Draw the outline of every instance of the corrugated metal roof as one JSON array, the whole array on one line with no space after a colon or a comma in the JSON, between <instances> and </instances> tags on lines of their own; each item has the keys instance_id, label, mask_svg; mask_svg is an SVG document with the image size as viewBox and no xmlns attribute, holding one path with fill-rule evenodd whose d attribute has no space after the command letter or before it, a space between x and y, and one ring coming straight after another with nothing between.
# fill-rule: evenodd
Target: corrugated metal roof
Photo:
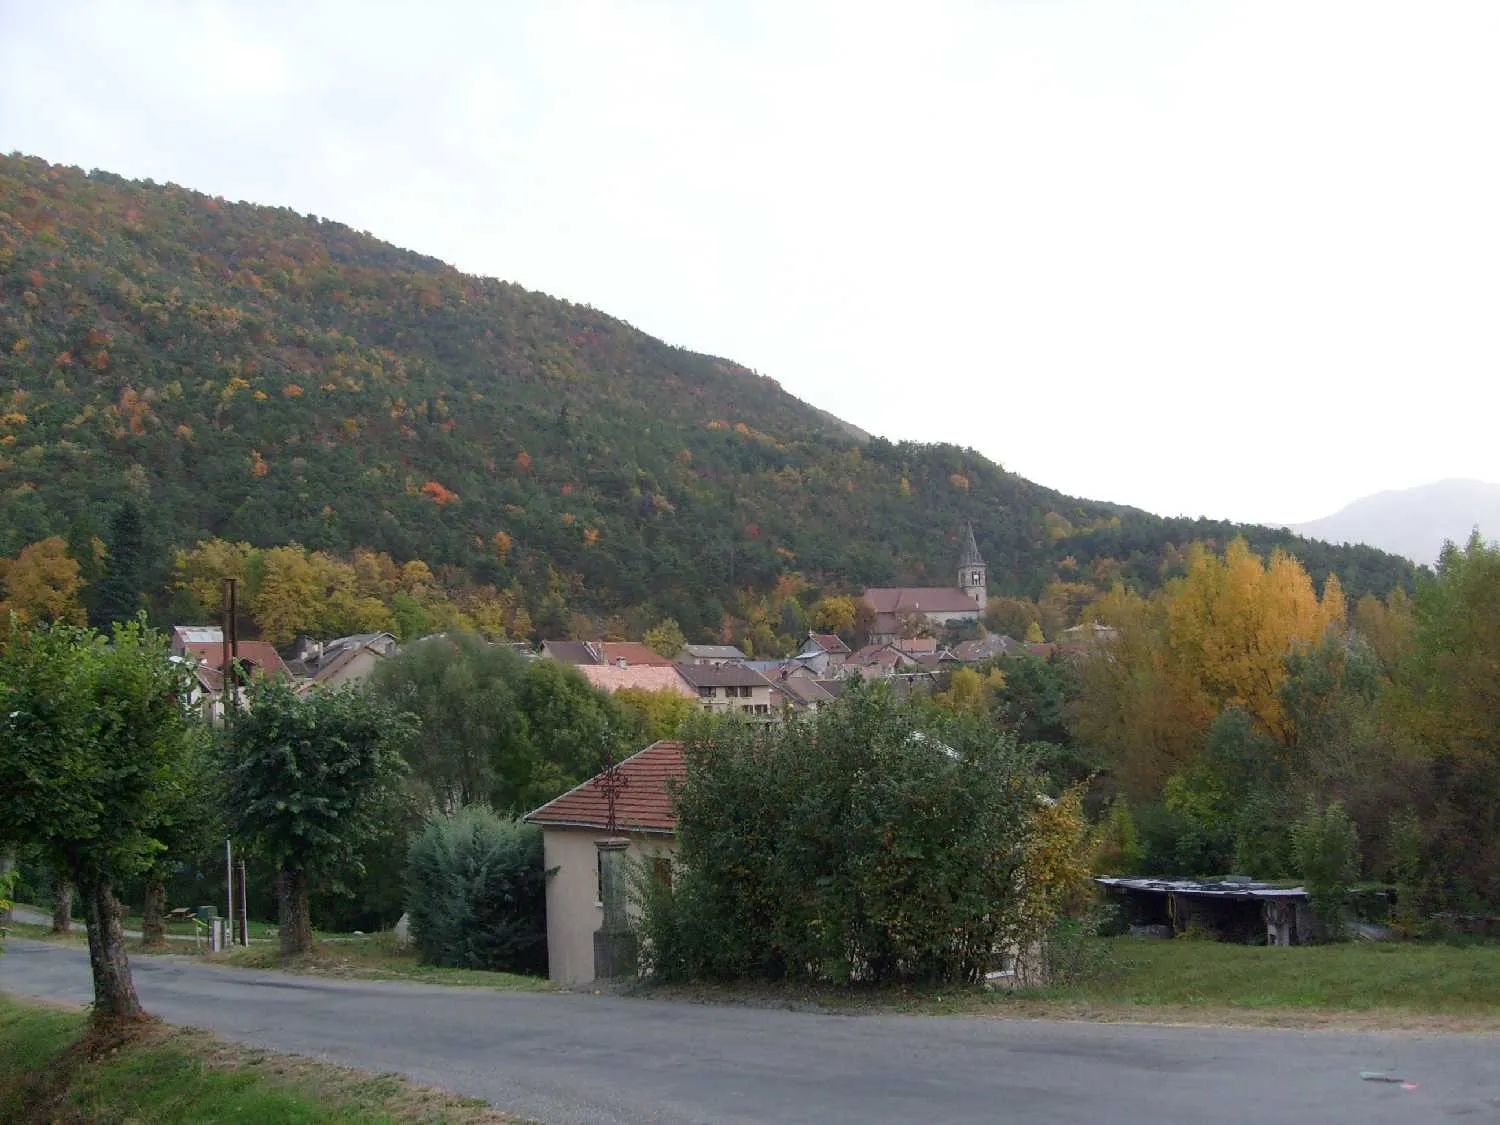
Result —
<instances>
[{"instance_id":1,"label":"corrugated metal roof","mask_svg":"<svg viewBox=\"0 0 1500 1125\"><path fill-rule=\"evenodd\" d=\"M1102 876L1093 880L1102 886L1165 894L1180 894L1211 897L1247 899L1260 898L1306 898L1307 892L1303 886L1288 887L1283 885L1246 880L1203 880L1167 877L1159 878Z\"/></svg>"}]
</instances>

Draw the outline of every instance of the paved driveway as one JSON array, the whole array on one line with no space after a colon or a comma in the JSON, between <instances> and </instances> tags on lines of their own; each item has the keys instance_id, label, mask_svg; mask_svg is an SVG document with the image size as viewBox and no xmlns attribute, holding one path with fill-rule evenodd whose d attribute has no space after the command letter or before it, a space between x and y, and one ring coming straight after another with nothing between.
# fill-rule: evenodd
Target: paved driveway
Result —
<instances>
[{"instance_id":1,"label":"paved driveway","mask_svg":"<svg viewBox=\"0 0 1500 1125\"><path fill-rule=\"evenodd\" d=\"M516 994L391 982L337 981L215 967L190 958L142 957L132 962L142 1000L151 1011L175 1023L206 1027L234 1040L380 1071L395 1071L549 1122L994 1122L1174 1125L1297 1123L1500 1122L1500 1037L1208 1029L951 1018L844 1016L564 994ZM0 991L80 1002L92 997L86 956L81 950L14 940L0 963ZM1418 1088L1360 1080L1359 1071L1394 1071Z\"/></svg>"}]
</instances>

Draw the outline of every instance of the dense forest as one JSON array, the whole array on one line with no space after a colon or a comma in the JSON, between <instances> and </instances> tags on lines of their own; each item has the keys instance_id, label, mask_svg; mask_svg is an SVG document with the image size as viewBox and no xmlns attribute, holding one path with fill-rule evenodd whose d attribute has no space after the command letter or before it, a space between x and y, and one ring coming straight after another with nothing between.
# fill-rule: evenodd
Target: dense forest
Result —
<instances>
[{"instance_id":1,"label":"dense forest","mask_svg":"<svg viewBox=\"0 0 1500 1125\"><path fill-rule=\"evenodd\" d=\"M421 563L421 597L486 601L505 630L527 635L598 632L612 618L634 633L670 617L691 637L738 637L771 612L767 597L791 590L761 635L793 636L817 598L877 584L950 582L962 523L971 521L989 565L991 593L1080 608L1115 585L1145 596L1183 572L1191 542L1222 546L1239 534L1259 553L1284 547L1320 584L1332 572L1350 599L1414 586L1407 562L1368 548L1330 547L1275 529L1176 519L1064 496L1013 475L972 450L871 439L737 363L674 348L598 311L450 268L325 219L209 197L192 191L13 156L0 160L0 559L58 539L78 568L85 599L143 600L159 620L193 611L178 553L214 541L239 552L297 545L348 568L361 550L397 567Z\"/></svg>"}]
</instances>

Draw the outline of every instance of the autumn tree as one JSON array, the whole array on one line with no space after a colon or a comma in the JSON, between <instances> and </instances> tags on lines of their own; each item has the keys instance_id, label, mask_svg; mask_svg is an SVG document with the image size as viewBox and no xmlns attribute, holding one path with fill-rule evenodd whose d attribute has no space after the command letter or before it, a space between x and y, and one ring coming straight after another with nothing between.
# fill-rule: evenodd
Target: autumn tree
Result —
<instances>
[{"instance_id":1,"label":"autumn tree","mask_svg":"<svg viewBox=\"0 0 1500 1125\"><path fill-rule=\"evenodd\" d=\"M246 709L233 715L222 741L220 761L231 828L277 869L281 955L290 956L311 952L310 883L316 877L338 889L362 869L361 844L380 828L379 820L404 769L400 751L418 730L414 719L372 695L354 690L315 691L300 696L288 685L262 679L250 688Z\"/></svg>"},{"instance_id":2,"label":"autumn tree","mask_svg":"<svg viewBox=\"0 0 1500 1125\"><path fill-rule=\"evenodd\" d=\"M121 931L115 889L120 880L143 871L161 850L165 815L192 774L192 748L198 729L180 704L189 688L183 667L170 659L165 638L133 622L116 626L110 637L72 626L38 626L15 635L0 654L0 831L4 844L26 843L69 877L80 893L87 921L96 1018L134 1018L141 1014Z\"/></svg>"},{"instance_id":3,"label":"autumn tree","mask_svg":"<svg viewBox=\"0 0 1500 1125\"><path fill-rule=\"evenodd\" d=\"M812 622L814 627L824 632L845 636L852 635L855 629L857 617L856 612L855 599L846 595L823 597L814 606L812 612Z\"/></svg>"},{"instance_id":4,"label":"autumn tree","mask_svg":"<svg viewBox=\"0 0 1500 1125\"><path fill-rule=\"evenodd\" d=\"M697 701L681 693L669 690L649 690L641 688L627 688L614 693L613 699L630 721L635 741L642 746L667 738L675 738L699 710Z\"/></svg>"},{"instance_id":5,"label":"autumn tree","mask_svg":"<svg viewBox=\"0 0 1500 1125\"><path fill-rule=\"evenodd\" d=\"M5 595L0 601L0 640L7 634L11 615L22 625L40 622L62 622L82 625L85 617L80 595L82 584L79 564L70 557L66 543L61 537L51 537L24 548L14 560L0 559L0 590Z\"/></svg>"}]
</instances>

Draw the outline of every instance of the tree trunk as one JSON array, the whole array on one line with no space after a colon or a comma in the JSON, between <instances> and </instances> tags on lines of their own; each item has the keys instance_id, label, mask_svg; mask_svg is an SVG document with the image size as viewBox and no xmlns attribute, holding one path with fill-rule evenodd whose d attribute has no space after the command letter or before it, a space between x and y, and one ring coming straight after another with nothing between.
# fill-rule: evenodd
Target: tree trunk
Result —
<instances>
[{"instance_id":1,"label":"tree trunk","mask_svg":"<svg viewBox=\"0 0 1500 1125\"><path fill-rule=\"evenodd\" d=\"M55 882L53 895L52 932L58 934L71 934L72 914L73 884L65 878L58 878Z\"/></svg>"},{"instance_id":2,"label":"tree trunk","mask_svg":"<svg viewBox=\"0 0 1500 1125\"><path fill-rule=\"evenodd\" d=\"M141 1019L144 1014L134 987L120 923L120 907L113 894L109 877L99 870L75 870L73 880L82 897L88 931L89 949L95 996L93 1008L95 1020L113 1019L122 1020Z\"/></svg>"},{"instance_id":3,"label":"tree trunk","mask_svg":"<svg viewBox=\"0 0 1500 1125\"><path fill-rule=\"evenodd\" d=\"M4 879L15 869L15 857L13 849L7 848L0 851L0 903L9 903L9 899L3 892ZM12 911L7 905L0 909L0 928L7 927L12 923Z\"/></svg>"},{"instance_id":4,"label":"tree trunk","mask_svg":"<svg viewBox=\"0 0 1500 1125\"><path fill-rule=\"evenodd\" d=\"M283 869L278 877L279 921L279 945L281 956L286 957L310 953L312 948L308 886L306 872L299 870Z\"/></svg>"},{"instance_id":5,"label":"tree trunk","mask_svg":"<svg viewBox=\"0 0 1500 1125\"><path fill-rule=\"evenodd\" d=\"M143 911L143 945L148 948L166 945L166 934L164 917L165 907L165 888L161 879L153 875L147 879Z\"/></svg>"}]
</instances>

